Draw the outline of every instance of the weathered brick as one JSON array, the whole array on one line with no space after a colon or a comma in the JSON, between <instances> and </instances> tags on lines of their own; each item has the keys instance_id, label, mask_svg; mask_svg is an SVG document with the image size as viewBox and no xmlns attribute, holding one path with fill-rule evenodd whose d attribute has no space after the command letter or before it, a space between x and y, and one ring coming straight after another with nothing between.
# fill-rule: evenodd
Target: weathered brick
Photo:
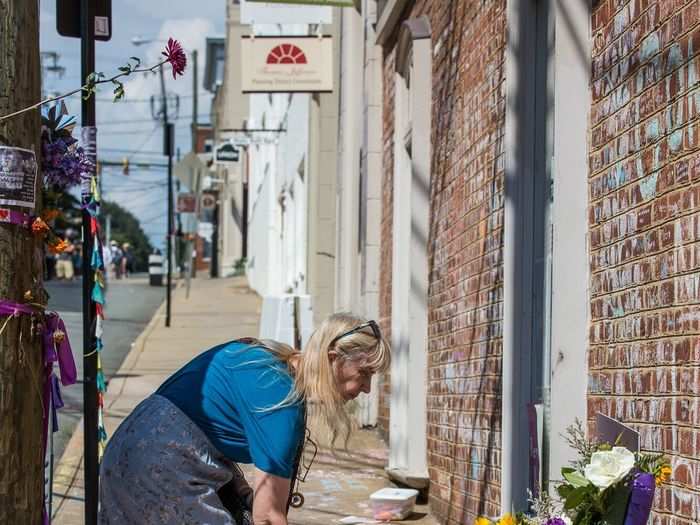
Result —
<instances>
[{"instance_id":1,"label":"weathered brick","mask_svg":"<svg viewBox=\"0 0 700 525\"><path fill-rule=\"evenodd\" d=\"M667 453L673 463L674 475L670 485L658 491L652 524L700 523L700 438L697 431L700 409L697 393L700 388L700 251L699 247L700 163L698 116L700 109L700 21L698 0L673 0L657 1L611 0L595 7L590 23L596 33L592 56L589 208L591 283L588 415L604 412L639 429L643 449Z\"/></svg>"},{"instance_id":2,"label":"weathered brick","mask_svg":"<svg viewBox=\"0 0 700 525\"><path fill-rule=\"evenodd\" d=\"M505 153L503 142L505 110L504 72L505 32L505 0L438 2L416 1L404 16L428 15L432 28L433 66L431 217L429 246L428 353L428 456L431 509L443 524L467 523L482 513L497 514L500 501L500 442L502 323L504 164ZM388 323L391 315L390 245L392 228L393 108L395 41L384 49L384 161L382 241L382 266L384 275L380 287L382 316Z\"/></svg>"}]
</instances>

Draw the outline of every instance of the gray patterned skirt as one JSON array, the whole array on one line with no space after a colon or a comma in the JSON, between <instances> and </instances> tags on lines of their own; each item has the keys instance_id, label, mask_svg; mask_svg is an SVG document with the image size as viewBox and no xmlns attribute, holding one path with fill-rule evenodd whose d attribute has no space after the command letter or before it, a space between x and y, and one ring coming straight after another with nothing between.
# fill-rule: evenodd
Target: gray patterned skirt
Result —
<instances>
[{"instance_id":1,"label":"gray patterned skirt","mask_svg":"<svg viewBox=\"0 0 700 525\"><path fill-rule=\"evenodd\" d=\"M243 475L238 466L215 448L203 432L178 408L163 396L153 395L138 405L122 423L109 441L100 468L100 500L99 523L103 525L156 524L179 524L244 525L253 522L245 504L231 506L230 500L225 504L217 492L237 481L234 477Z\"/></svg>"}]
</instances>

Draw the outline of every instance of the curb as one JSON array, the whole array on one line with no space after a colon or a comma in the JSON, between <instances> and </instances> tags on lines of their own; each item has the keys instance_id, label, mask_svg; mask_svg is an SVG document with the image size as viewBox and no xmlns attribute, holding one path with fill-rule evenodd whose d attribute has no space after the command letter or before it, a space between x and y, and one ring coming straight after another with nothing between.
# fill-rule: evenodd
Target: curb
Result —
<instances>
[{"instance_id":1,"label":"curb","mask_svg":"<svg viewBox=\"0 0 700 525\"><path fill-rule=\"evenodd\" d=\"M57 484L61 484L66 487L64 495L58 497L52 513L52 519L57 516L66 500L70 497L69 493L72 489L79 474L82 469L83 457L84 417L81 417L59 460L56 465L54 473L54 489ZM110 404L105 407L107 411L114 401L119 398L123 392L125 380L120 377L127 371L133 370L139 358L143 352L148 339L157 326L158 322L164 315L166 304L165 299L153 315L150 321L134 341L131 349L115 374L117 378L109 382L113 388L118 386L119 390L112 397ZM179 283L174 289L180 288Z\"/></svg>"}]
</instances>

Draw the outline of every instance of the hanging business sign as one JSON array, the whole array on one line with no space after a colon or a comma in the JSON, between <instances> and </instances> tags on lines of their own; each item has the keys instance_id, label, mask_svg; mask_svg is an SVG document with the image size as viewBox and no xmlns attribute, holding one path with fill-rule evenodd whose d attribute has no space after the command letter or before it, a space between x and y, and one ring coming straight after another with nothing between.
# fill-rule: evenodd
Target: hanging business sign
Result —
<instances>
[{"instance_id":1,"label":"hanging business sign","mask_svg":"<svg viewBox=\"0 0 700 525\"><path fill-rule=\"evenodd\" d=\"M233 144L229 142L225 142L216 148L215 155L215 162L220 163L234 163L239 161L240 155L240 151Z\"/></svg>"},{"instance_id":2,"label":"hanging business sign","mask_svg":"<svg viewBox=\"0 0 700 525\"><path fill-rule=\"evenodd\" d=\"M249 0L241 0L240 9L241 24L247 25L260 24L323 24L330 25L332 22L332 7L327 7L323 5L310 5L284 4L276 2Z\"/></svg>"},{"instance_id":3,"label":"hanging business sign","mask_svg":"<svg viewBox=\"0 0 700 525\"><path fill-rule=\"evenodd\" d=\"M30 208L35 208L35 191L37 175L37 165L34 151L29 149L0 146L0 204Z\"/></svg>"},{"instance_id":4,"label":"hanging business sign","mask_svg":"<svg viewBox=\"0 0 700 525\"><path fill-rule=\"evenodd\" d=\"M180 213L196 213L196 203L197 201L195 193L179 193L177 199L177 211Z\"/></svg>"},{"instance_id":5,"label":"hanging business sign","mask_svg":"<svg viewBox=\"0 0 700 525\"><path fill-rule=\"evenodd\" d=\"M333 88L333 42L330 36L254 37L243 36L241 45L242 91L246 93L295 92L331 92Z\"/></svg>"},{"instance_id":6,"label":"hanging business sign","mask_svg":"<svg viewBox=\"0 0 700 525\"><path fill-rule=\"evenodd\" d=\"M216 205L216 196L211 193L202 193L200 202L201 210L206 211L213 210Z\"/></svg>"}]
</instances>

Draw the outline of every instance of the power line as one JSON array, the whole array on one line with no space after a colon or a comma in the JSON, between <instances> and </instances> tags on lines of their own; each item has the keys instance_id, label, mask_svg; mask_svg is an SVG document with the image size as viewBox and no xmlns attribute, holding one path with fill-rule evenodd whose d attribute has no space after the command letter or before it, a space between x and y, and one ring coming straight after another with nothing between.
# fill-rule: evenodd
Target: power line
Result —
<instances>
[{"instance_id":1,"label":"power line","mask_svg":"<svg viewBox=\"0 0 700 525\"><path fill-rule=\"evenodd\" d=\"M134 154L139 152L151 139L155 133L156 131L160 126L157 123L153 128L152 132L150 133L140 145L137 149L136 152L132 153L129 157L130 161Z\"/></svg>"},{"instance_id":2,"label":"power line","mask_svg":"<svg viewBox=\"0 0 700 525\"><path fill-rule=\"evenodd\" d=\"M119 153L134 154L138 153L140 155L152 155L163 156L163 151L146 151L138 149L133 149L111 148L106 148L98 147L98 152L103 151L108 152Z\"/></svg>"},{"instance_id":3,"label":"power line","mask_svg":"<svg viewBox=\"0 0 700 525\"><path fill-rule=\"evenodd\" d=\"M124 124L139 123L150 122L154 122L154 118L149 118L145 119L133 119L115 120L111 120L97 123L97 127L103 126ZM183 120L187 119L188 120L192 119L192 115L181 115L176 118L168 119L171 121ZM197 116L206 116L205 114Z\"/></svg>"},{"instance_id":4,"label":"power line","mask_svg":"<svg viewBox=\"0 0 700 525\"><path fill-rule=\"evenodd\" d=\"M153 130L150 127L145 129L126 130L112 131L98 131L98 137L102 136L123 135L135 135L149 133ZM182 127L182 128L176 130L176 134L180 134L185 132L189 133L191 129Z\"/></svg>"},{"instance_id":5,"label":"power line","mask_svg":"<svg viewBox=\"0 0 700 525\"><path fill-rule=\"evenodd\" d=\"M128 95L125 95L125 97L115 102L113 98L103 97L97 97L95 100L98 102L106 102L118 104L131 103L148 103L152 102L150 98L128 98ZM194 95L192 93L180 95L178 94L179 98L184 99L194 99ZM197 99L214 96L210 93L205 93L198 94ZM82 93L77 93L64 98L70 99L82 97ZM71 78L69 77L63 77L66 78Z\"/></svg>"}]
</instances>

